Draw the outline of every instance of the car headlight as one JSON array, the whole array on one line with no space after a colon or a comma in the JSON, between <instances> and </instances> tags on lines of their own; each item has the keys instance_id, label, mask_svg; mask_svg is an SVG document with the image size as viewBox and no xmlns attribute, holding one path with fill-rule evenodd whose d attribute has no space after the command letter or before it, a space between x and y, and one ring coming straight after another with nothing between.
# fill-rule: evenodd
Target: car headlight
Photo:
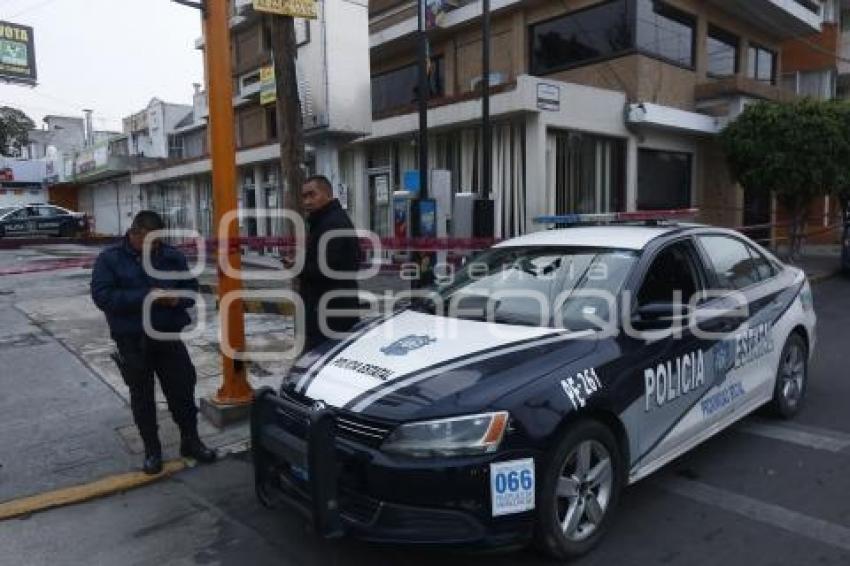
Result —
<instances>
[{"instance_id":1,"label":"car headlight","mask_svg":"<svg viewBox=\"0 0 850 566\"><path fill-rule=\"evenodd\" d=\"M509 420L509 414L505 412L490 413L411 423L403 425L394 430L384 442L382 448L385 452L423 458L438 456L444 457L477 455L495 452L500 445Z\"/></svg>"}]
</instances>

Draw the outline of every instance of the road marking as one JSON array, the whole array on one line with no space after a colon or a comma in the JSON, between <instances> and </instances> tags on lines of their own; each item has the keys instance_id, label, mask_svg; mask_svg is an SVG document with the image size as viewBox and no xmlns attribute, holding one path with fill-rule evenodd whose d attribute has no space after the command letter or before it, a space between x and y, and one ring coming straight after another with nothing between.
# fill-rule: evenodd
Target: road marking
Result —
<instances>
[{"instance_id":1,"label":"road marking","mask_svg":"<svg viewBox=\"0 0 850 566\"><path fill-rule=\"evenodd\" d=\"M147 485L183 470L187 466L182 459L165 463L161 474L154 476L146 475L140 472L129 473L111 476L88 484L74 486L19 499L0 503L0 521L64 506L72 505L99 498Z\"/></svg>"},{"instance_id":2,"label":"road marking","mask_svg":"<svg viewBox=\"0 0 850 566\"><path fill-rule=\"evenodd\" d=\"M745 517L846 551L850 551L850 528L799 513L783 507L765 502L702 483L668 476L661 481L655 480L652 484L663 490L685 498L741 515Z\"/></svg>"},{"instance_id":3,"label":"road marking","mask_svg":"<svg viewBox=\"0 0 850 566\"><path fill-rule=\"evenodd\" d=\"M736 429L745 433L816 449L835 453L842 452L850 448L850 435L828 430L786 425L769 424L756 421L747 421Z\"/></svg>"}]
</instances>

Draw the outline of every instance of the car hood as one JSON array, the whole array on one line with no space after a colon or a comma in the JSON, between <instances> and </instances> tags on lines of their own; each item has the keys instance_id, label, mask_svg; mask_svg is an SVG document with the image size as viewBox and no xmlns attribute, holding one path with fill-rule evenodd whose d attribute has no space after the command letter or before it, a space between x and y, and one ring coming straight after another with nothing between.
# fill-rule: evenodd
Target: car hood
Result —
<instances>
[{"instance_id":1,"label":"car hood","mask_svg":"<svg viewBox=\"0 0 850 566\"><path fill-rule=\"evenodd\" d=\"M408 310L366 326L348 340L340 343L318 358L296 367L284 386L295 393L331 406L381 419L404 420L484 410L512 391L589 353L595 347L595 341L584 339L591 333L575 333L549 328L515 326L449 318Z\"/></svg>"}]
</instances>

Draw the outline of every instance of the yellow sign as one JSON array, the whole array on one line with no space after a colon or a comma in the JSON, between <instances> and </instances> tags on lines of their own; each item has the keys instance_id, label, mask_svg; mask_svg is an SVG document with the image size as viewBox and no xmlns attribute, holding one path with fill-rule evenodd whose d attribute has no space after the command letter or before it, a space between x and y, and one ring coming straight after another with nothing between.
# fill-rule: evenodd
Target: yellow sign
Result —
<instances>
[{"instance_id":1,"label":"yellow sign","mask_svg":"<svg viewBox=\"0 0 850 566\"><path fill-rule=\"evenodd\" d=\"M274 66L268 66L260 69L260 102L262 105L266 105L275 103L277 99L277 93Z\"/></svg>"},{"instance_id":2,"label":"yellow sign","mask_svg":"<svg viewBox=\"0 0 850 566\"><path fill-rule=\"evenodd\" d=\"M255 11L300 18L317 19L317 5L316 0L253 0L253 7Z\"/></svg>"}]
</instances>

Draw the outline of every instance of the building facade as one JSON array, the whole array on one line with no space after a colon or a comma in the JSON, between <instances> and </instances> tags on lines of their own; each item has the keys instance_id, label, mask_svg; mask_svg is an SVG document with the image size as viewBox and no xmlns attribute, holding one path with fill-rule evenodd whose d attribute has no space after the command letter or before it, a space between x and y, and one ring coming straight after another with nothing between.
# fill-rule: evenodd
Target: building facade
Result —
<instances>
[{"instance_id":1,"label":"building facade","mask_svg":"<svg viewBox=\"0 0 850 566\"><path fill-rule=\"evenodd\" d=\"M75 170L74 165L77 155L82 155L81 163L88 161L93 163L93 148L107 144L112 138L121 135L117 132L94 130L89 119L84 117L49 115L43 119L43 128L31 130L28 134L28 143L23 152L23 157L11 167L13 175L16 170L18 180L26 177L30 187L25 191L19 190L0 190L0 197L6 197L5 202L18 204L37 202L49 202L73 210L78 210L80 205L79 196L80 187L75 181Z\"/></svg>"},{"instance_id":2,"label":"building facade","mask_svg":"<svg viewBox=\"0 0 850 566\"><path fill-rule=\"evenodd\" d=\"M307 167L332 179L341 197L345 200L340 171L341 149L350 142L370 132L370 109L368 9L366 0L327 0L319 3L317 20L296 19L298 83L307 148ZM250 0L234 0L231 4L231 50L233 61L234 101L238 178L238 200L240 210L278 210L283 202L284 181L281 171L276 104L260 77L272 67L270 22L254 10ZM207 125L208 114L206 93L197 88L191 113L171 130L167 160L133 172L132 183L139 186L151 207L163 213L170 226L194 229L205 235L214 235L211 178ZM239 220L242 234L248 236L279 235L283 228L279 221L242 213ZM205 48L202 37L196 44L199 49Z\"/></svg>"},{"instance_id":3,"label":"building facade","mask_svg":"<svg viewBox=\"0 0 850 566\"><path fill-rule=\"evenodd\" d=\"M504 0L493 3L491 57L491 110L493 125L493 185L496 237L506 237L537 229L532 220L540 215L700 207L702 221L735 227L744 221L745 197L730 177L715 136L753 100L783 100L793 96L780 88L783 43L791 38L820 31L823 16L819 3L804 1L744 0L566 0L559 2ZM370 45L372 72L372 133L352 146L355 156L342 176L356 189L354 210L358 224L386 235L392 225L392 204L386 196L404 188L405 173L417 168L416 3L379 0L370 3ZM452 193L481 193L480 81L481 77L481 1L451 5L436 29L430 31L429 166L450 181Z\"/></svg>"}]
</instances>

